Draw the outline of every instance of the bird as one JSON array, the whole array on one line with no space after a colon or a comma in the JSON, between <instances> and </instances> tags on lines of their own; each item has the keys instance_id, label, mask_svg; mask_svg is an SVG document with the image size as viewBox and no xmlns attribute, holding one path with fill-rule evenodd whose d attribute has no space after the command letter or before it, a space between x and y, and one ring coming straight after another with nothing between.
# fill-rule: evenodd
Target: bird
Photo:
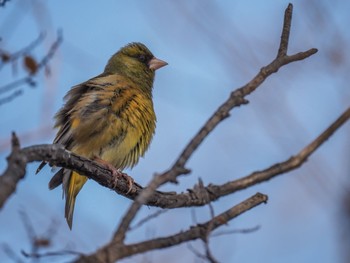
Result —
<instances>
[{"instance_id":1,"label":"bird","mask_svg":"<svg viewBox=\"0 0 350 263\"><path fill-rule=\"evenodd\" d=\"M103 73L71 88L64 97L64 104L55 115L55 128L59 129L52 144L61 144L68 150L74 153L101 163L115 171L121 171L126 168L131 168L137 164L148 148L155 132L156 122L156 116L154 110L152 95L153 86L156 70L169 64L155 57L152 53L144 44L137 42L132 42L123 47L109 59ZM62 167L49 181L49 189L51 190L62 184L63 192L65 199L65 216L68 226L72 230L74 208L77 195L87 180L86 176L81 175L77 172ZM47 164L44 160L39 166L36 172L37 174Z\"/></svg>"}]
</instances>

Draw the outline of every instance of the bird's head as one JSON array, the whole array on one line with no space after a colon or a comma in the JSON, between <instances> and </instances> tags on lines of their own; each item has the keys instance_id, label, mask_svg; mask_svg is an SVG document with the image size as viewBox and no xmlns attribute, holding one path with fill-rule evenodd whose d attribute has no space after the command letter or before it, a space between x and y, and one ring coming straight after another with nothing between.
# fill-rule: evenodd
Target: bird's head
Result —
<instances>
[{"instance_id":1,"label":"bird's head","mask_svg":"<svg viewBox=\"0 0 350 263\"><path fill-rule=\"evenodd\" d=\"M145 85L145 88L152 88L155 72L158 69L168 64L167 62L157 59L145 45L141 43L130 43L122 48L116 53L111 57L106 66L104 72L109 73L115 74L116 73L124 75L129 78L141 85Z\"/></svg>"}]
</instances>

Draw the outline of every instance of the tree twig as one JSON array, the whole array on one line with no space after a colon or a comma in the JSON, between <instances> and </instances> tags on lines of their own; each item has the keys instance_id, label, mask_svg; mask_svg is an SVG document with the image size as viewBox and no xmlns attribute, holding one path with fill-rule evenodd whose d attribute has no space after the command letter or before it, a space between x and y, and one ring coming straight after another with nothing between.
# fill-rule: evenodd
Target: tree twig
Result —
<instances>
[{"instance_id":1,"label":"tree twig","mask_svg":"<svg viewBox=\"0 0 350 263\"><path fill-rule=\"evenodd\" d=\"M126 245L119 243L110 243L93 254L89 256L82 256L74 262L84 263L93 262L114 262L117 260L133 255L157 249L166 248L189 241L197 239L203 239L208 233L209 225L211 232L221 226L226 225L229 221L247 211L263 203L267 203L267 196L261 193L257 193L239 204L216 216L203 224L197 224L196 226L192 226L187 230L167 237L157 238L139 243Z\"/></svg>"}]
</instances>

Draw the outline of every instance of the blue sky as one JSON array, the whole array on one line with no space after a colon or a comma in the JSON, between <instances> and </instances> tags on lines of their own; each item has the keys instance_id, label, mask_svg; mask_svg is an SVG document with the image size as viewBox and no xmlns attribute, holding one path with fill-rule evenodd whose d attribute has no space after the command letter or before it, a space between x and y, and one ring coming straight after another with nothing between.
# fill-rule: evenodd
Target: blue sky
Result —
<instances>
[{"instance_id":1,"label":"blue sky","mask_svg":"<svg viewBox=\"0 0 350 263\"><path fill-rule=\"evenodd\" d=\"M130 42L137 41L145 43L156 56L168 62L168 66L157 71L154 89L154 102L158 120L156 134L147 154L129 174L139 183L146 184L155 172L161 172L170 166L186 144L211 114L229 95L231 91L243 85L276 56L284 12L288 1L114 1L10 1L0 11L0 23L1 49L13 52L28 44L42 32L46 32L45 41L30 54L40 59L55 39L57 30L62 29L64 41L50 64L51 77L39 74L37 88L23 87L23 94L11 103L1 105L0 154L0 170L5 170L11 131L16 131L23 146L51 142L55 134L52 117L62 104L63 95L73 86L101 73L108 58L122 46ZM180 192L192 187L200 176L205 184L226 182L285 160L300 150L322 131L348 107L350 93L348 88L349 56L346 51L349 43L348 15L349 5L346 1L334 1L331 5L324 1L297 1L294 8L289 54L316 47L320 52L306 60L288 65L272 76L255 92L247 98L250 103L237 109L205 141L187 164L193 171L190 176L182 177L179 185L166 185L161 189ZM220 213L258 191L269 195L269 202L235 219L228 225L226 230L248 228L260 225L261 229L253 233L228 235L212 238L210 245L216 258L222 262L340 262L341 256L341 211L340 202L348 181L349 131L350 127L347 123L311 157L300 169L265 183L224 198L214 203L215 213ZM0 214L0 244L6 243L16 252L30 248L18 211L25 210L38 233L44 233L54 219L58 229L50 250L70 249L88 253L95 250L109 240L130 201L89 180L79 195L76 206L73 231L69 231L64 220L61 190L48 191L47 186L51 173L48 167L39 175L33 175L38 164L29 164L25 178ZM133 242L174 233L194 224L191 213L195 213L199 223L210 219L209 208L203 207L192 209L176 209L168 212L142 228L131 232L127 242ZM154 262L200 262L185 245L124 260L123 262L141 262L145 259ZM0 87L24 74L19 62L17 76L9 66L0 71ZM136 221L158 209L144 207ZM11 261L0 248L0 262ZM199 241L192 244L199 250L203 247Z\"/></svg>"}]
</instances>

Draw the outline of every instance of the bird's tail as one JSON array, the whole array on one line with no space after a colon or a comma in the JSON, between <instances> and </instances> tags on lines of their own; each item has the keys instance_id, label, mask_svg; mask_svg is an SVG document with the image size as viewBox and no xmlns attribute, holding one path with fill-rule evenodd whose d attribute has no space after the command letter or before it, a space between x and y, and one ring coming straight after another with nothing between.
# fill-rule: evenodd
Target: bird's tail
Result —
<instances>
[{"instance_id":1,"label":"bird's tail","mask_svg":"<svg viewBox=\"0 0 350 263\"><path fill-rule=\"evenodd\" d=\"M70 229L72 229L73 215L76 197L83 186L87 180L87 177L79 175L78 173L73 171L67 170L64 171L70 173L64 175L63 184L66 199L65 210L65 217L68 225Z\"/></svg>"}]
</instances>

